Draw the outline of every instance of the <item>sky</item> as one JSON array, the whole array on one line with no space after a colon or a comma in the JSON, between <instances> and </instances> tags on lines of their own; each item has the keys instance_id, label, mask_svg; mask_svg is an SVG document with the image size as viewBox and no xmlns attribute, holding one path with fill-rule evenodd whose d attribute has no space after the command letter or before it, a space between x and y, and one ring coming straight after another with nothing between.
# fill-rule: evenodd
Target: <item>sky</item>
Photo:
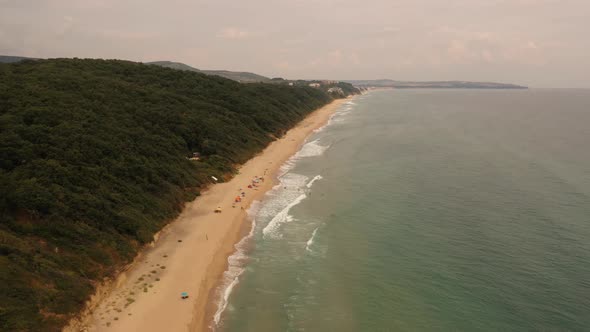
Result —
<instances>
[{"instance_id":1,"label":"sky","mask_svg":"<svg viewBox=\"0 0 590 332\"><path fill-rule=\"evenodd\" d=\"M168 60L182 62L197 68L248 71L271 77L311 79L338 79L458 80L507 82L537 87L590 88L590 0L258 0L0 0L0 54L48 58L53 57L112 58L140 61Z\"/></svg>"}]
</instances>

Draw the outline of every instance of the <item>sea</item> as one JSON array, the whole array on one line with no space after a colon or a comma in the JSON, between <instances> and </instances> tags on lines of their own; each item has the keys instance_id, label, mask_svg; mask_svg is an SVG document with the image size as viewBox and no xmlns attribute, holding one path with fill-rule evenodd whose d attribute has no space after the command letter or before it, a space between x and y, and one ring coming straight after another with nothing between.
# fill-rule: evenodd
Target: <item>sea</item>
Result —
<instances>
[{"instance_id":1,"label":"sea","mask_svg":"<svg viewBox=\"0 0 590 332\"><path fill-rule=\"evenodd\" d=\"M212 327L217 331L590 331L590 90L548 89L510 90L400 90L374 90L350 100L340 107L327 125L314 133L281 170L280 183L249 209L252 229L237 245L217 294L218 308Z\"/></svg>"}]
</instances>

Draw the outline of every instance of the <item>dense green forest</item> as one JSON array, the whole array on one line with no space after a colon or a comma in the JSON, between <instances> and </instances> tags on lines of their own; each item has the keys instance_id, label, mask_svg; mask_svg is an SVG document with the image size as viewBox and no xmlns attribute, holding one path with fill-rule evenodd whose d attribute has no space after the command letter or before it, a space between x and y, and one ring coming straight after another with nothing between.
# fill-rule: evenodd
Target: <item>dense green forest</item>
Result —
<instances>
[{"instance_id":1,"label":"dense green forest","mask_svg":"<svg viewBox=\"0 0 590 332\"><path fill-rule=\"evenodd\" d=\"M57 331L82 308L97 282L115 273L125 264L131 261L143 244L151 241L154 233L178 215L185 201L195 198L211 176L227 179L239 164L250 158L312 111L330 101L331 97L319 89L265 84L242 84L219 77L131 62L111 60L53 59L0 65L0 331ZM199 161L187 159L195 152L202 154Z\"/></svg>"}]
</instances>

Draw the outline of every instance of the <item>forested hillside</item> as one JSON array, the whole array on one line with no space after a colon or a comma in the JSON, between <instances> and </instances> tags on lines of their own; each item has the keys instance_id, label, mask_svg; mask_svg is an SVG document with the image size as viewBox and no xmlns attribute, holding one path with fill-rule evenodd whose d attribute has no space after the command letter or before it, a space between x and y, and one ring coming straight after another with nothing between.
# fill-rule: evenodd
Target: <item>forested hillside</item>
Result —
<instances>
[{"instance_id":1,"label":"forested hillside","mask_svg":"<svg viewBox=\"0 0 590 332\"><path fill-rule=\"evenodd\" d=\"M114 273L133 258L141 246L152 239L153 234L178 214L186 201L194 198L212 175L222 179L232 175L236 165L245 162L313 110L329 102L331 97L316 88L258 84L242 84L219 77L131 62L71 59L53 59L0 65L0 331L58 331L71 316L82 308L96 282ZM188 159L195 151L202 155L198 161Z\"/></svg>"}]
</instances>

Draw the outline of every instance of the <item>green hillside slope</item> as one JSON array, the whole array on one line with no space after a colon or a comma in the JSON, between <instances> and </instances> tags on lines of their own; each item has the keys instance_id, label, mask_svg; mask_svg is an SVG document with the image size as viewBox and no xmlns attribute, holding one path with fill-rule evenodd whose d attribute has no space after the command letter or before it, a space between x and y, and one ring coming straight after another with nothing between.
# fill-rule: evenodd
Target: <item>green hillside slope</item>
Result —
<instances>
[{"instance_id":1,"label":"green hillside slope","mask_svg":"<svg viewBox=\"0 0 590 332\"><path fill-rule=\"evenodd\" d=\"M164 67L169 68L180 70L193 71L198 72L202 72L202 71L196 68L190 66L183 63L178 62L166 61L156 61L154 62L147 62L146 64L152 65L156 65Z\"/></svg>"},{"instance_id":2,"label":"green hillside slope","mask_svg":"<svg viewBox=\"0 0 590 332\"><path fill-rule=\"evenodd\" d=\"M186 201L194 198L212 175L222 179L233 174L236 165L245 162L313 110L329 102L331 98L319 89L260 84L242 84L218 77L123 61L56 59L0 65L0 331L57 331L81 308L98 281L113 274L134 257L141 246L151 240L154 233L177 215ZM194 151L201 153L201 161L188 160Z\"/></svg>"}]
</instances>

